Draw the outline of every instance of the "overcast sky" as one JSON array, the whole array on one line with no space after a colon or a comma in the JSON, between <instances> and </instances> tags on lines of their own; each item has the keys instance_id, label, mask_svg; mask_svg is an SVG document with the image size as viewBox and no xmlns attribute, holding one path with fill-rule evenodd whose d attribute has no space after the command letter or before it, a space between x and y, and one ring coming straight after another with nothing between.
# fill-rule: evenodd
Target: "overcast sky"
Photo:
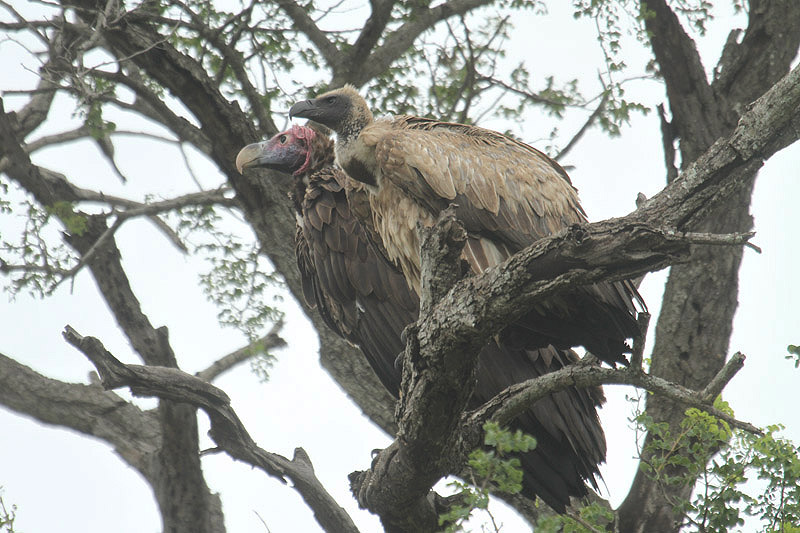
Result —
<instances>
[{"instance_id":1,"label":"overcast sky","mask_svg":"<svg viewBox=\"0 0 800 533\"><path fill-rule=\"evenodd\" d=\"M739 418L760 425L783 422L786 436L800 442L796 389L800 373L785 359L787 343L800 343L798 259L797 247L800 147L796 145L769 160L759 176L753 203L758 243L765 253L745 252L731 352L743 351L748 357L744 368L724 392ZM148 485L104 444L65 430L45 426L0 408L0 477L5 503L18 505L16 526L20 532L159 532L160 519ZM348 489L347 473L370 466L370 450L386 446L390 440L366 420L318 365L316 337L294 302L286 301L287 324L282 334L290 345L281 351L268 384L261 384L246 365L221 377L216 384L226 391L255 440L265 449L290 457L295 446L305 447L319 477L365 532L379 530L376 518L357 509ZM155 326L168 325L173 346L183 369L194 373L245 342L240 334L218 326L215 307L206 300L198 286L198 274L206 267L201 261L180 255L147 221L128 222L117 234L124 265L145 312ZM0 351L49 376L71 382L85 382L92 365L60 337L66 323L84 335L98 336L109 350L125 362L139 362L116 327L88 272L81 272L73 285L63 284L51 298L40 300L21 293L14 301L0 300ZM618 140L597 133L588 135L562 163L574 167L570 172L592 221L631 212L638 191L650 196L662 188L665 176L658 117L636 115ZM175 148L149 140L124 139L117 142L118 164L131 180L123 186L90 142L80 142L35 154L34 162L62 172L82 186L136 199L154 193L166 197L197 190ZM229 532L266 531L259 515L273 533L319 530L313 517L294 490L223 455L203 458L208 484L221 494ZM524 57L535 79L557 72L564 79L578 75L591 84L598 64L593 22L573 20L569 8L553 6L549 17L520 16L510 49L509 66ZM609 404L601 412L609 446L608 462L603 470L608 496L615 505L625 496L636 465L633 433L629 427L630 408L624 396L636 394L631 388L608 387ZM31 87L36 66L17 43L0 41L0 90ZM715 64L732 22L724 16L712 24L710 34L700 42L707 67ZM62 131L75 124L70 101L60 98L41 134ZM509 127L533 144L549 132L550 126L532 119L523 129L492 120L481 125L498 129ZM648 275L641 290L654 316L658 310L665 272ZM628 91L652 107L666 99L656 82L636 82ZM203 186L209 189L225 180L212 165L195 155L191 162ZM18 232L22 218L0 217L0 235L6 239ZM650 58L631 42L629 64L643 64ZM504 513L505 531L517 531L520 522ZM6 111L20 107L24 100L7 96ZM210 447L205 416L200 415L204 446ZM581 120L561 126L565 138ZM144 129L147 125L129 121L128 129ZM136 399L144 407L155 403Z\"/></svg>"}]
</instances>

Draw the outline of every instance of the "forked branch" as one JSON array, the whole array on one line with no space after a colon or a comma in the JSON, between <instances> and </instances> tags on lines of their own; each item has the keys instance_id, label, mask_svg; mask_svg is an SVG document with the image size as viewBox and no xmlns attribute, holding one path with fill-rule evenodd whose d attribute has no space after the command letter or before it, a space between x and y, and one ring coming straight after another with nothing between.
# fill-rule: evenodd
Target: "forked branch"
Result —
<instances>
[{"instance_id":1,"label":"forked branch","mask_svg":"<svg viewBox=\"0 0 800 533\"><path fill-rule=\"evenodd\" d=\"M297 448L291 460L280 455L265 451L254 442L236 413L230 405L230 398L220 389L201 379L174 368L123 364L110 353L97 338L82 336L70 326L66 326L63 335L66 340L85 355L95 365L105 389L128 387L134 395L153 397L191 404L204 410L210 419L211 427L209 434L220 450L225 452L233 458L260 469L284 483L290 480L312 510L321 526L328 532L357 533L358 530L347 513L341 508L325 489L316 477L308 455L302 448Z\"/></svg>"}]
</instances>

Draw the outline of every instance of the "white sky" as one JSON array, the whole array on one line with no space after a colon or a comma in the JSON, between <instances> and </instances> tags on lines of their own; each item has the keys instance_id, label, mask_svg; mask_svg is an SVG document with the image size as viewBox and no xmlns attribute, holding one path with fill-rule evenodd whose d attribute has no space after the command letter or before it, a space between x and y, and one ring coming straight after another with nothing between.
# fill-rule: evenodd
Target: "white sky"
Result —
<instances>
[{"instance_id":1,"label":"white sky","mask_svg":"<svg viewBox=\"0 0 800 533\"><path fill-rule=\"evenodd\" d=\"M724 393L739 418L761 425L783 422L786 436L800 442L800 426L794 400L800 372L784 359L787 344L800 342L798 311L800 284L796 276L800 146L796 145L769 160L760 175L753 202L758 244L765 253L745 252L731 351L743 351L749 359ZM17 530L24 532L159 532L160 519L148 485L104 444L65 430L45 426L0 408L0 483L6 503L18 505ZM357 508L348 490L347 473L369 466L370 450L388 445L389 439L366 420L318 365L316 338L296 305L287 301L287 324L282 334L290 346L280 352L269 384L260 384L245 365L218 380L256 441L265 449L290 456L297 445L309 452L319 477L365 532L380 530L376 519ZM127 223L117 236L132 286L154 326L168 325L171 341L184 371L195 372L244 343L240 335L217 326L216 311L198 289L197 274L204 268L200 261L182 256L147 222ZM97 293L89 273L79 273L72 290L67 283L46 301L19 295L15 301L0 300L0 351L47 375L70 382L85 382L92 365L60 337L63 327L69 323L82 334L99 337L119 359L138 362ZM586 137L565 160L592 221L628 213L638 192L652 195L664 185L663 157L657 116L653 112L646 117L636 116L618 140L595 133ZM150 141L117 140L118 164L132 181L123 187L90 143L82 142L36 154L35 162L66 173L81 185L133 198L155 192L166 197L194 190L177 151ZM207 483L221 494L229 532L265 531L260 515L273 533L320 530L308 509L292 489L223 455L203 458ZM553 1L549 18L523 16L516 24L509 62L526 56L533 77L557 73L565 79L577 76L589 83L596 79L598 59L592 22L574 21L569 8ZM635 468L633 435L628 426L629 408L623 397L633 389L608 386L609 403L601 412L609 444L608 462L603 471L611 502L616 505L625 496ZM1 90L32 86L32 75L21 66L35 67L15 43L0 41ZM707 67L714 64L731 23L723 17L700 43ZM641 290L653 314L658 311L664 272L648 276ZM43 133L68 129L72 109L64 98L51 114ZM629 91L651 106L665 100L656 83L636 82ZM192 163L204 186L211 187L223 181L212 165L195 156ZM528 140L545 137L551 125L533 119L520 134ZM629 65L643 64L649 57L630 42ZM9 236L21 221L4 218L0 233ZM505 531L518 531L521 523L504 513ZM200 426L206 448L211 446L204 414ZM579 119L561 127L566 137L578 127ZM7 111L21 105L20 99L6 98ZM500 129L505 125L494 121L483 124Z\"/></svg>"}]
</instances>

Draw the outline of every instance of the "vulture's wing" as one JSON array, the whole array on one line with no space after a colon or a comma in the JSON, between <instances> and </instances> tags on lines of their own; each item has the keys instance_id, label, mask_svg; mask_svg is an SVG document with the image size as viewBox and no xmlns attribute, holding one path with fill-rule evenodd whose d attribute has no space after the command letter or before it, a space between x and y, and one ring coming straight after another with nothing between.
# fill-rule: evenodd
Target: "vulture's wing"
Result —
<instances>
[{"instance_id":1,"label":"vulture's wing","mask_svg":"<svg viewBox=\"0 0 800 533\"><path fill-rule=\"evenodd\" d=\"M329 167L312 175L303 203L303 223L296 240L297 259L303 280L304 295L309 304L316 304L325 322L343 337L359 345L384 386L394 395L398 394L400 376L393 364L404 347L400 339L403 328L418 317L418 301L407 285L403 276L387 262L370 242L363 229L349 209L343 185L344 176L339 168Z\"/></svg>"},{"instance_id":2,"label":"vulture's wing","mask_svg":"<svg viewBox=\"0 0 800 533\"><path fill-rule=\"evenodd\" d=\"M501 241L517 250L568 225L586 220L575 190L563 169L554 161L535 149L489 130L457 124L436 122L416 117L396 117L391 130L376 139L376 158L384 176L431 210L437 212L452 202L456 205L457 215L469 232Z\"/></svg>"},{"instance_id":3,"label":"vulture's wing","mask_svg":"<svg viewBox=\"0 0 800 533\"><path fill-rule=\"evenodd\" d=\"M454 203L456 215L465 226L469 236L464 255L475 272L480 272L536 241L573 224L587 221L575 190L563 168L538 150L492 131L466 125L438 122L429 119L402 116L376 122L362 131L363 142L375 145L375 156L383 178L399 188L434 215L449 205ZM623 353L629 350L623 340L637 334L634 301L645 307L634 286L627 281L588 286L543 302L528 319L517 324L535 335L539 342L566 348L577 340L600 358L609 362L624 362Z\"/></svg>"}]
</instances>

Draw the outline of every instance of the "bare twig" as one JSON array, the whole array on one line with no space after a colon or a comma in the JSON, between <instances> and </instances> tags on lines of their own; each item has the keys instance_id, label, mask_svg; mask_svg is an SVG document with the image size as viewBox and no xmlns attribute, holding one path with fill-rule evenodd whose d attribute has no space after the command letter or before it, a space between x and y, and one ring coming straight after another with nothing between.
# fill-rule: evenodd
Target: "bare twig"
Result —
<instances>
[{"instance_id":1,"label":"bare twig","mask_svg":"<svg viewBox=\"0 0 800 533\"><path fill-rule=\"evenodd\" d=\"M303 33L317 48L330 66L334 68L342 63L342 54L338 49L323 33L304 9L297 3L291 0L280 0L276 3L287 15L293 22L296 29Z\"/></svg>"},{"instance_id":2,"label":"bare twig","mask_svg":"<svg viewBox=\"0 0 800 533\"><path fill-rule=\"evenodd\" d=\"M189 254L189 249L179 236L166 222L156 215L148 215L147 217L176 248L184 254Z\"/></svg>"},{"instance_id":3,"label":"bare twig","mask_svg":"<svg viewBox=\"0 0 800 533\"><path fill-rule=\"evenodd\" d=\"M99 237L91 246L87 252L82 254L78 262L63 274L62 278L56 283L58 285L69 279L73 278L80 270L92 260L94 256L120 228L125 221L144 215L152 221L156 219L158 227L165 226L169 229L168 237L182 250L186 252L186 248L170 228L157 218L158 214L188 206L199 205L212 205L216 204L229 205L235 205L235 200L222 195L221 189L213 191L204 191L197 193L192 193L164 201L147 204L139 204L135 207L120 211L114 210L111 214L116 216L112 225L105 229Z\"/></svg>"},{"instance_id":4,"label":"bare twig","mask_svg":"<svg viewBox=\"0 0 800 533\"><path fill-rule=\"evenodd\" d=\"M278 335L283 326L283 321L278 321L272 327L268 333L259 339L250 344L232 352L224 356L213 363L207 368L194 374L199 378L210 382L224 372L231 369L236 365L253 357L257 350L266 351L285 346L287 342Z\"/></svg>"},{"instance_id":5,"label":"bare twig","mask_svg":"<svg viewBox=\"0 0 800 533\"><path fill-rule=\"evenodd\" d=\"M359 86L383 71L398 57L413 44L417 37L443 20L453 16L464 14L489 3L489 0L450 0L431 8L427 6L415 9L415 13L407 21L394 31L387 35L380 46L375 48L364 63L362 68L352 72L348 69L335 70L331 85L336 86L349 82ZM349 75L351 79L345 79Z\"/></svg>"},{"instance_id":6,"label":"bare twig","mask_svg":"<svg viewBox=\"0 0 800 533\"><path fill-rule=\"evenodd\" d=\"M581 517L578 513L568 507L566 514L572 519L577 522L591 533L603 533Z\"/></svg>"},{"instance_id":7,"label":"bare twig","mask_svg":"<svg viewBox=\"0 0 800 533\"><path fill-rule=\"evenodd\" d=\"M597 108L592 112L583 125L578 131L570 140L564 148L560 150L554 159L560 161L577 143L594 123L603 111L611 94L610 89L605 90Z\"/></svg>"}]
</instances>

